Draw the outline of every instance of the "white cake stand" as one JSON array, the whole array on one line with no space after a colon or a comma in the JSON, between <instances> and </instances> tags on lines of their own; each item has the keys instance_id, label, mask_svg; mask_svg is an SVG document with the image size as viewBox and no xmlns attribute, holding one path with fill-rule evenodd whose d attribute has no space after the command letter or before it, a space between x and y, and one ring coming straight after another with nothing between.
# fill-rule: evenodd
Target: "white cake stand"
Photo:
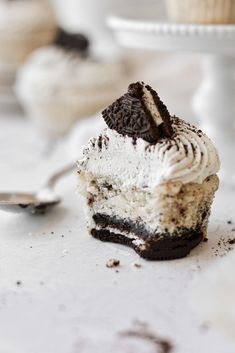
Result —
<instances>
[{"instance_id":1,"label":"white cake stand","mask_svg":"<svg viewBox=\"0 0 235 353\"><path fill-rule=\"evenodd\" d=\"M176 24L164 22L152 22L111 16L108 20L108 25L114 32L117 39L120 44L126 47L133 48L146 49L158 51L185 52L196 52L207 54L202 58L203 74L203 78L199 88L194 97L192 103L194 112L199 120L201 127L215 142L219 150L222 163L221 174L221 179L228 184L235 186L235 132L234 128L235 114L235 25L206 25Z\"/></svg>"}]
</instances>

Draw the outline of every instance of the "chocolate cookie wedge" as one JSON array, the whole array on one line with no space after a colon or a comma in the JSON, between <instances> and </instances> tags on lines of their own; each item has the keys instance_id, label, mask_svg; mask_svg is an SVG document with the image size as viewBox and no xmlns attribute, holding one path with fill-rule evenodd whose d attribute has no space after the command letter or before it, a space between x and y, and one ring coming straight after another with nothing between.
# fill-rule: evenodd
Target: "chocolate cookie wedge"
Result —
<instances>
[{"instance_id":1,"label":"chocolate cookie wedge","mask_svg":"<svg viewBox=\"0 0 235 353\"><path fill-rule=\"evenodd\" d=\"M171 124L170 115L166 107L160 99L157 93L148 85L146 85L142 82L138 82L129 85L128 92L118 99L101 113L108 127L115 130L119 133L125 136L125 135L135 138L141 138L150 143L157 143L162 138L172 137L173 131Z\"/></svg>"},{"instance_id":2,"label":"chocolate cookie wedge","mask_svg":"<svg viewBox=\"0 0 235 353\"><path fill-rule=\"evenodd\" d=\"M70 33L64 30L65 29L58 28L57 32L54 39L54 43L53 44L66 50L82 55L86 55L88 52L90 43L87 37L80 33Z\"/></svg>"},{"instance_id":3,"label":"chocolate cookie wedge","mask_svg":"<svg viewBox=\"0 0 235 353\"><path fill-rule=\"evenodd\" d=\"M178 118L171 117L167 109L153 89L141 82L129 85L128 92L103 111L102 115L108 126L100 135L90 140L84 151L84 158L78 162L79 188L81 192L87 199L88 215L88 230L92 236L103 241L109 241L126 245L132 248L142 257L149 260L165 260L174 259L186 256L190 251L207 236L207 225L214 194L218 187L218 178L216 174L219 169L219 160L217 152L213 144L208 137L196 128Z\"/></svg>"}]
</instances>

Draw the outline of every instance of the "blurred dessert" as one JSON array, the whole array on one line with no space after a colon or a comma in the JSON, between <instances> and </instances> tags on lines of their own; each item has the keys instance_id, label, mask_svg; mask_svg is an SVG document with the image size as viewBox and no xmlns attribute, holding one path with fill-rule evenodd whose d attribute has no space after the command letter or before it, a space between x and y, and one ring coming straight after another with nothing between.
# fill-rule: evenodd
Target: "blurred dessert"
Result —
<instances>
[{"instance_id":1,"label":"blurred dessert","mask_svg":"<svg viewBox=\"0 0 235 353\"><path fill-rule=\"evenodd\" d=\"M19 71L17 78L15 90L20 101L28 114L42 130L51 135L60 135L65 133L74 123L78 119L95 113L111 102L119 90L123 75L123 68L120 60L115 61L102 58L97 58L89 53L89 42L87 38L81 34L75 34L69 33L63 30L59 30L54 41L50 46L42 48L34 52L26 63Z\"/></svg>"},{"instance_id":2,"label":"blurred dessert","mask_svg":"<svg viewBox=\"0 0 235 353\"><path fill-rule=\"evenodd\" d=\"M170 19L177 22L188 23L214 24L226 24L235 22L235 0L167 0L167 8L168 14Z\"/></svg>"},{"instance_id":3,"label":"blurred dessert","mask_svg":"<svg viewBox=\"0 0 235 353\"><path fill-rule=\"evenodd\" d=\"M0 78L4 73L10 76L35 48L46 45L52 40L55 32L55 18L51 7L46 0L0 0Z\"/></svg>"},{"instance_id":4,"label":"blurred dessert","mask_svg":"<svg viewBox=\"0 0 235 353\"><path fill-rule=\"evenodd\" d=\"M219 183L217 175L219 168L219 160L217 152L211 140L197 128L176 117L171 117L167 109L153 89L142 82L129 85L128 92L103 111L102 115L108 127L99 136L92 138L84 149L83 158L78 163L79 186L80 192L87 198L89 232L97 239L119 243L130 246L141 256L150 260L159 260L180 258L185 256L206 237L208 221L212 202Z\"/></svg>"}]
</instances>

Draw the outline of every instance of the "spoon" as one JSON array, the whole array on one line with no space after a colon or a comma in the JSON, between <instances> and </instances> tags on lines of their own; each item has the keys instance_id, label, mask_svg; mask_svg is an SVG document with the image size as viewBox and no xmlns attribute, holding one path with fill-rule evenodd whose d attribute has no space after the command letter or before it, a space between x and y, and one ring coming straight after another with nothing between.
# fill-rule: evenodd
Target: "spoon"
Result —
<instances>
[{"instance_id":1,"label":"spoon","mask_svg":"<svg viewBox=\"0 0 235 353\"><path fill-rule=\"evenodd\" d=\"M61 199L54 193L54 188L59 179L75 169L75 164L70 164L53 174L49 179L43 188L36 192L29 193L25 192L0 192L0 209L5 211L12 212L16 212L25 211L34 214L40 214L44 213L49 209L55 206L61 202Z\"/></svg>"}]
</instances>

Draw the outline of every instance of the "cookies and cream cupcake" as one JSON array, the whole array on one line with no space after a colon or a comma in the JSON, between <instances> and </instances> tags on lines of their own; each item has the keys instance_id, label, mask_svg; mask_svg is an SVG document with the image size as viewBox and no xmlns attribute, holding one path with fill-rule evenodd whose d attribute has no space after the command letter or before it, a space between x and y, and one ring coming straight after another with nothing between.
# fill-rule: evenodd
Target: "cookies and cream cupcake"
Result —
<instances>
[{"instance_id":1,"label":"cookies and cream cupcake","mask_svg":"<svg viewBox=\"0 0 235 353\"><path fill-rule=\"evenodd\" d=\"M0 70L2 66L6 70L15 70L27 57L35 48L46 45L51 42L54 35L56 26L55 17L51 7L46 0L0 0Z\"/></svg>"},{"instance_id":2,"label":"cookies and cream cupcake","mask_svg":"<svg viewBox=\"0 0 235 353\"><path fill-rule=\"evenodd\" d=\"M84 149L83 157L78 163L79 190L87 198L88 218L88 230L97 239L119 243L130 246L141 256L150 260L174 259L186 256L190 251L206 237L208 221L212 202L219 183L217 173L220 165L217 151L209 138L195 127L178 118L171 116L155 91L149 86L141 82L129 85L128 92L103 111L102 115L108 127L98 136L91 139Z\"/></svg>"},{"instance_id":3,"label":"cookies and cream cupcake","mask_svg":"<svg viewBox=\"0 0 235 353\"><path fill-rule=\"evenodd\" d=\"M235 0L167 0L167 8L168 14L170 19L177 22L188 23L214 24L222 24L235 23Z\"/></svg>"},{"instance_id":4,"label":"cookies and cream cupcake","mask_svg":"<svg viewBox=\"0 0 235 353\"><path fill-rule=\"evenodd\" d=\"M40 128L51 135L60 135L65 133L73 124L78 119L95 113L111 102L119 90L119 86L123 75L123 68L120 61L111 61L97 58L89 54L89 42L87 38L80 34L76 34L68 33L63 30L59 30L54 42L49 46L35 51L18 73L15 90L20 101L28 114Z\"/></svg>"}]
</instances>

